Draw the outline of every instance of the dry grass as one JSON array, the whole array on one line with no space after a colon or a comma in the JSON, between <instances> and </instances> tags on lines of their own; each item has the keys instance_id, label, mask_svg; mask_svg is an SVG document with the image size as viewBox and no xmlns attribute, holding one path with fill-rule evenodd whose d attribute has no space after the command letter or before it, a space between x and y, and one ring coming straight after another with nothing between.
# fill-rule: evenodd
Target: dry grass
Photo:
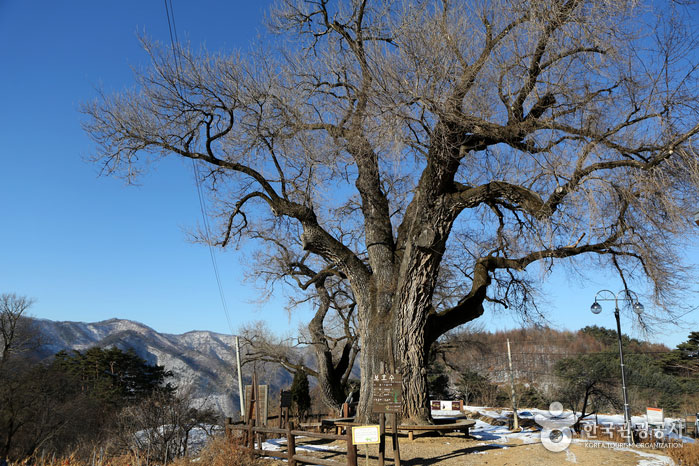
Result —
<instances>
[{"instance_id":1,"label":"dry grass","mask_svg":"<svg viewBox=\"0 0 699 466\"><path fill-rule=\"evenodd\" d=\"M224 437L216 437L209 441L196 460L192 462L192 458L181 458L170 464L173 466L187 466L191 465L204 466L249 466L262 465L263 463L255 459L254 456L242 449L237 442L228 440Z\"/></svg>"},{"instance_id":2,"label":"dry grass","mask_svg":"<svg viewBox=\"0 0 699 466\"><path fill-rule=\"evenodd\" d=\"M179 458L169 463L168 466L256 466L264 464L242 449L235 440L230 441L223 437L215 437L208 442L197 458ZM12 465L15 466L142 466L146 465L145 459L131 454L126 454L104 458L100 461L93 462L81 459L74 453L68 456L59 458L49 456L28 458ZM157 464L151 461L149 466L157 466Z\"/></svg>"},{"instance_id":3,"label":"dry grass","mask_svg":"<svg viewBox=\"0 0 699 466\"><path fill-rule=\"evenodd\" d=\"M70 455L58 458L49 456L39 457L31 457L17 463L9 463L15 466L95 466L99 465L104 466L134 466L145 465L145 461L131 454L127 454L103 458L101 463L97 462L87 461L78 457L75 452Z\"/></svg>"},{"instance_id":4,"label":"dry grass","mask_svg":"<svg viewBox=\"0 0 699 466\"><path fill-rule=\"evenodd\" d=\"M699 465L699 444L695 442L696 443L684 443L680 446L674 446L670 445L663 451L674 460L678 466L694 466Z\"/></svg>"}]
</instances>

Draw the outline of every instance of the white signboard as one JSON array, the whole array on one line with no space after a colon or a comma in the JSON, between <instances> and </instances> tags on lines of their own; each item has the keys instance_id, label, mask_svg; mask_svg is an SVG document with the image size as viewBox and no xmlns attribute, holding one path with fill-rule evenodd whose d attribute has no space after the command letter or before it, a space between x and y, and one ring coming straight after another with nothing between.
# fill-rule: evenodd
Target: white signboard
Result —
<instances>
[{"instance_id":1,"label":"white signboard","mask_svg":"<svg viewBox=\"0 0 699 466\"><path fill-rule=\"evenodd\" d=\"M664 414L662 408L655 408L647 407L647 424L664 424Z\"/></svg>"},{"instance_id":2,"label":"white signboard","mask_svg":"<svg viewBox=\"0 0 699 466\"><path fill-rule=\"evenodd\" d=\"M353 444L357 445L362 444L380 444L380 425L367 425L363 426L352 427L352 440Z\"/></svg>"},{"instance_id":3,"label":"white signboard","mask_svg":"<svg viewBox=\"0 0 699 466\"><path fill-rule=\"evenodd\" d=\"M432 400L430 403L432 416L457 416L461 414L462 402L457 401Z\"/></svg>"}]
</instances>

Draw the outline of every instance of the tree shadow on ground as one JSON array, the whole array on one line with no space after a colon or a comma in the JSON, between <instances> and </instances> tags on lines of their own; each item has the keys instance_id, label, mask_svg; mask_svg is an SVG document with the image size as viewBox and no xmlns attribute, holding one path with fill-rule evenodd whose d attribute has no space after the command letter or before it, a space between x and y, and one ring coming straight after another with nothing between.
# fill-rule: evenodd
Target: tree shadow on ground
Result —
<instances>
[{"instance_id":1,"label":"tree shadow on ground","mask_svg":"<svg viewBox=\"0 0 699 466\"><path fill-rule=\"evenodd\" d=\"M485 445L481 445L455 450L449 453L430 458L417 457L406 460L401 459L401 465L408 466L428 466L438 464L443 461L465 455L482 453L491 450L496 450L506 448L516 448L524 445L515 445L487 444Z\"/></svg>"}]
</instances>

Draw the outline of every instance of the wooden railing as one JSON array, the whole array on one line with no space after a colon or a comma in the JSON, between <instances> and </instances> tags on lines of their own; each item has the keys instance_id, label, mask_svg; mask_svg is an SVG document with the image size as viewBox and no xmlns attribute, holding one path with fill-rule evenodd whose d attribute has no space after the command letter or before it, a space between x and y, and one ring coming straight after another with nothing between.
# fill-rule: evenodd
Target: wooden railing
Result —
<instances>
[{"instance_id":1,"label":"wooden railing","mask_svg":"<svg viewBox=\"0 0 699 466\"><path fill-rule=\"evenodd\" d=\"M243 431L243 447L257 456L270 457L287 460L290 466L296 466L300 464L316 464L324 466L357 466L357 448L352 442L351 428L346 429L346 434L342 435L312 432L292 429L291 422L286 429L261 427L255 427L254 423L244 424L234 424L228 419L225 426L226 435L231 438L234 430ZM347 449L345 462L315 457L297 453L296 440L298 436L337 441L346 441ZM271 450L262 449L264 438L268 434L287 438L287 451ZM333 453L343 454L343 452L333 451Z\"/></svg>"}]
</instances>

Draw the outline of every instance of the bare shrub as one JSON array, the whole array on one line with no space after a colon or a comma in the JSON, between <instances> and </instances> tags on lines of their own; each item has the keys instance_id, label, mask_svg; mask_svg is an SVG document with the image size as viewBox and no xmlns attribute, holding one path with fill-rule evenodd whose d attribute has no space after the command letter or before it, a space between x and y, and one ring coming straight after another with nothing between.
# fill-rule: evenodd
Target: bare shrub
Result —
<instances>
[{"instance_id":1,"label":"bare shrub","mask_svg":"<svg viewBox=\"0 0 699 466\"><path fill-rule=\"evenodd\" d=\"M218 436L211 439L195 461L188 458L182 458L173 462L172 466L183 466L193 464L200 466L253 466L263 464L260 460L255 459L253 455L242 449L237 440L233 439L228 439L222 436Z\"/></svg>"}]
</instances>

